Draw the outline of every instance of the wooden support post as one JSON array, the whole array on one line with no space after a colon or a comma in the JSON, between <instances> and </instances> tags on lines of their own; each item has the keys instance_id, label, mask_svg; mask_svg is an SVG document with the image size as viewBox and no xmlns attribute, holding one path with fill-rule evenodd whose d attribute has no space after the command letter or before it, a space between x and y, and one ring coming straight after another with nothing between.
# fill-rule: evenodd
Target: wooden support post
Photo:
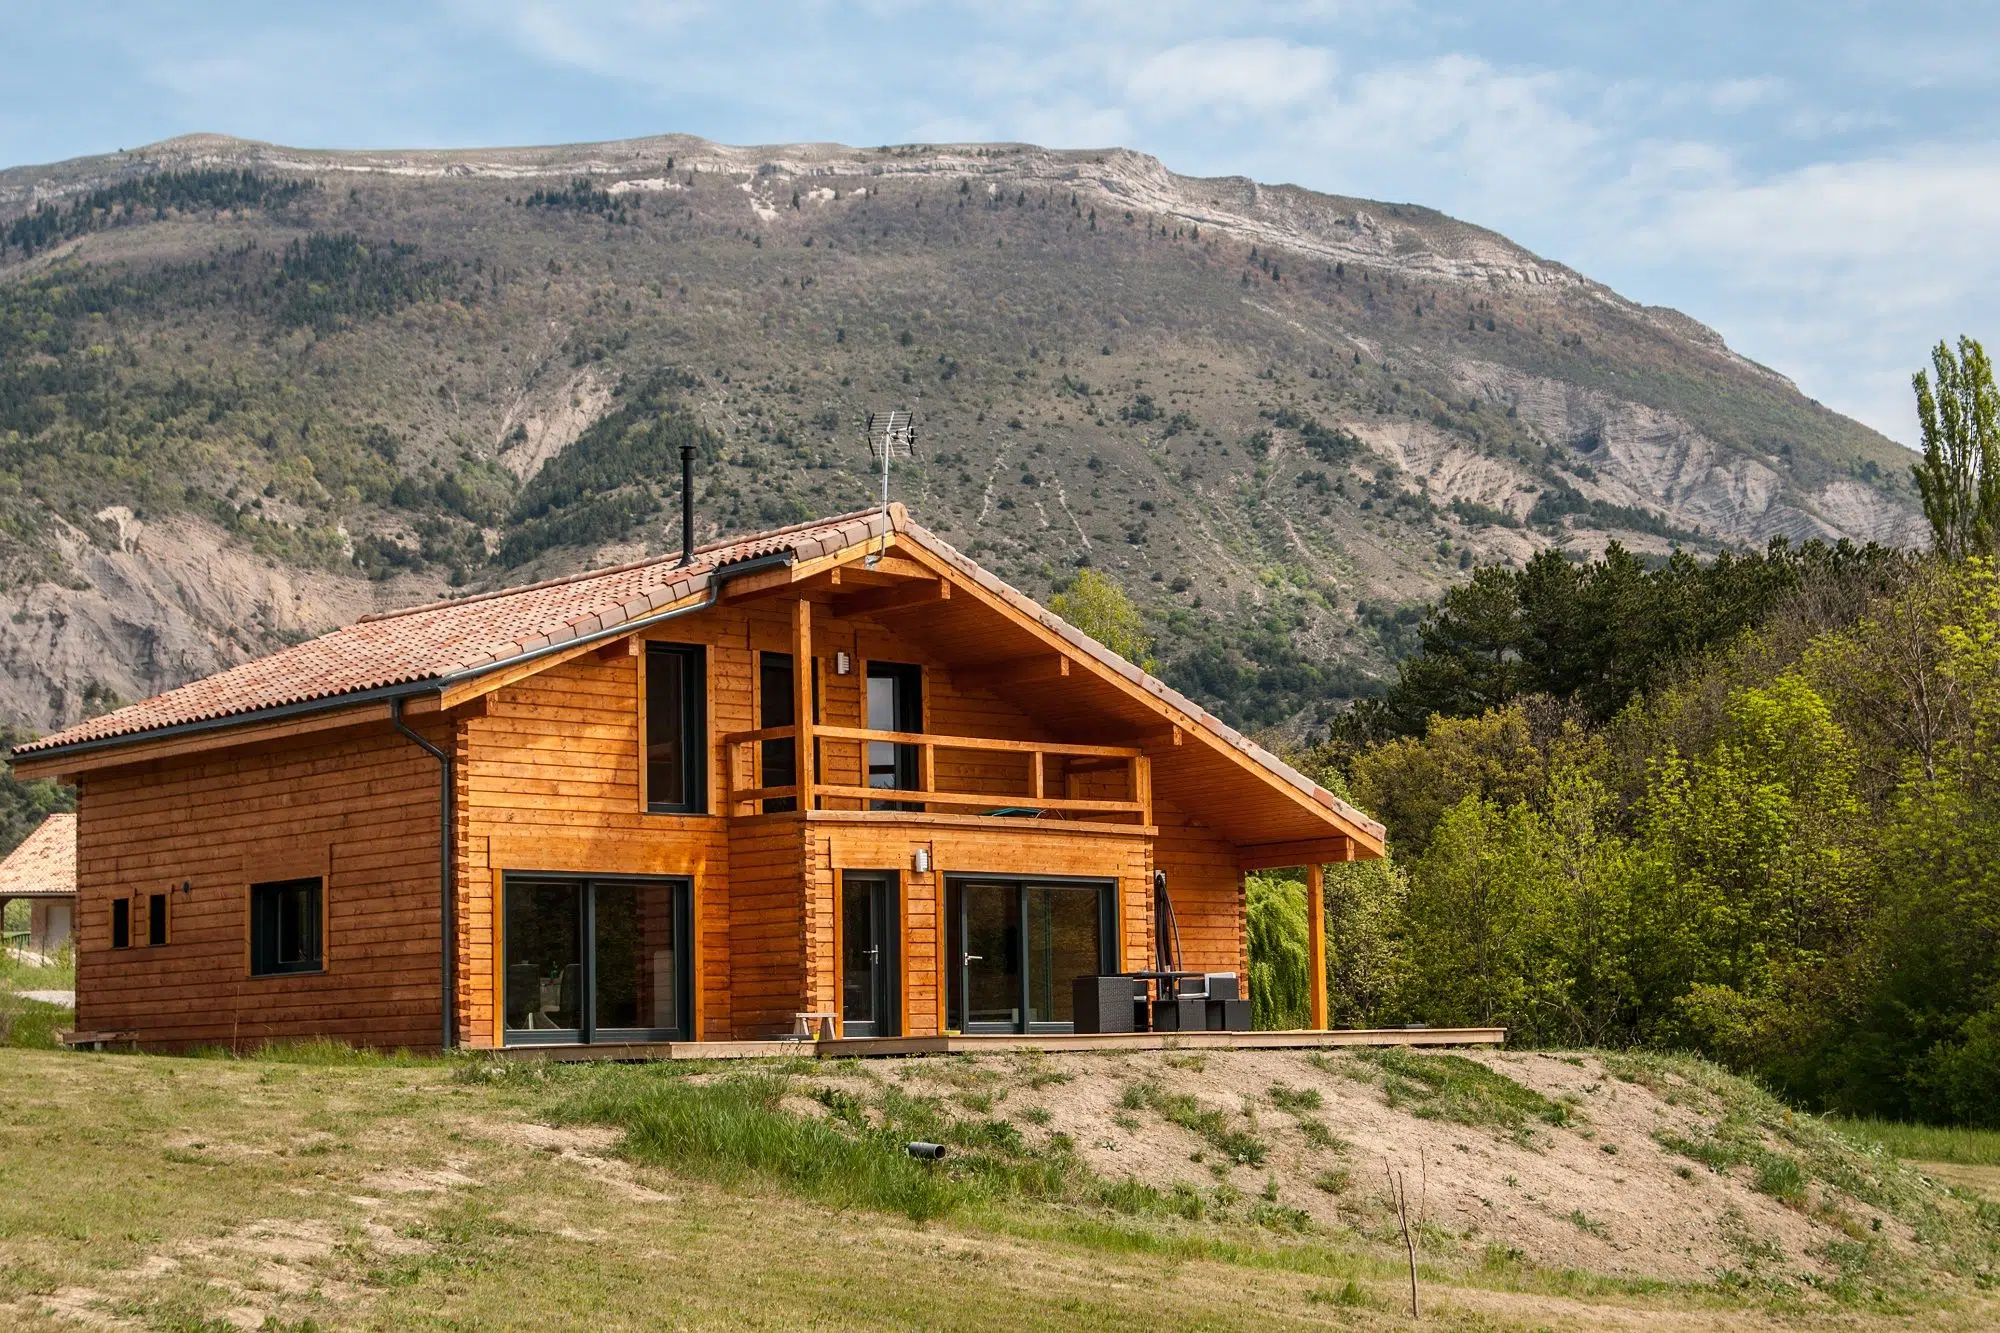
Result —
<instances>
[{"instance_id":1,"label":"wooden support post","mask_svg":"<svg viewBox=\"0 0 2000 1333\"><path fill-rule=\"evenodd\" d=\"M1131 798L1142 806L1141 823L1150 827L1154 821L1151 763L1149 757L1139 756L1131 760Z\"/></svg>"},{"instance_id":2,"label":"wooden support post","mask_svg":"<svg viewBox=\"0 0 2000 1333\"><path fill-rule=\"evenodd\" d=\"M813 809L813 788L817 782L813 733L814 703L813 681L812 602L802 597L793 603L794 712L796 757L795 766L798 795L796 805L801 812Z\"/></svg>"},{"instance_id":3,"label":"wooden support post","mask_svg":"<svg viewBox=\"0 0 2000 1333\"><path fill-rule=\"evenodd\" d=\"M1329 1018L1327 985L1324 901L1324 867L1317 862L1306 866L1306 903L1309 947L1310 989L1310 1027L1317 1031L1327 1030Z\"/></svg>"}]
</instances>

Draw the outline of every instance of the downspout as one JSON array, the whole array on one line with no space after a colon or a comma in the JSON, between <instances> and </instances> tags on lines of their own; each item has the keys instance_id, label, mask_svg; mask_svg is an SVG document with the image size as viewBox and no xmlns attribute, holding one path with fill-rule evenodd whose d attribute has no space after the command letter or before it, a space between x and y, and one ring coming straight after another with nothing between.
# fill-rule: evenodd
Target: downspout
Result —
<instances>
[{"instance_id":1,"label":"downspout","mask_svg":"<svg viewBox=\"0 0 2000 1333\"><path fill-rule=\"evenodd\" d=\"M439 886L440 896L441 1048L448 1051L454 1046L455 959L453 946L454 926L453 860L454 766L450 755L407 725L403 716L403 698L391 699L391 720L395 727L438 761L440 768L439 818L440 822Z\"/></svg>"}]
</instances>

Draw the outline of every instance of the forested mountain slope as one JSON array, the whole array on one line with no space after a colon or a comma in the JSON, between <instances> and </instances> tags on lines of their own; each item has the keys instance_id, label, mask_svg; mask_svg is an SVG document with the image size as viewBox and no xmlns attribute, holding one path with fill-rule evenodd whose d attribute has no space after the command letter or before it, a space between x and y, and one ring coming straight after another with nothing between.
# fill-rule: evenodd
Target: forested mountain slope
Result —
<instances>
[{"instance_id":1,"label":"forested mountain slope","mask_svg":"<svg viewBox=\"0 0 2000 1333\"><path fill-rule=\"evenodd\" d=\"M678 442L699 442L702 536L865 505L875 490L858 423L871 407L919 406L924 441L895 487L929 527L1037 596L1087 562L1121 582L1159 630L1163 671L1247 726L1315 716L1373 685L1410 642L1418 608L1475 563L1622 543L1643 553L1757 546L1775 534L1920 542L1923 529L1899 446L1816 404L1679 313L1637 305L1496 235L1429 210L1172 173L1143 155L999 146L729 148L685 136L541 149L332 154L203 136L0 175L0 720L46 728L391 604L543 575L672 545Z\"/></svg>"}]
</instances>

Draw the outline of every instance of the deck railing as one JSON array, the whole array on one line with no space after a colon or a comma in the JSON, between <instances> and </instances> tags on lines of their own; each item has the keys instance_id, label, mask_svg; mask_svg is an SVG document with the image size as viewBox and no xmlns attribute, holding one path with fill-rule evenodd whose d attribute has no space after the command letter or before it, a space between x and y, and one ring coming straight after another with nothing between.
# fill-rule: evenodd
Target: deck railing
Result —
<instances>
[{"instance_id":1,"label":"deck railing","mask_svg":"<svg viewBox=\"0 0 2000 1333\"><path fill-rule=\"evenodd\" d=\"M853 743L860 747L859 772L866 773L868 745L877 743L913 748L918 757L916 786L883 787L810 781L814 808L869 808L877 803L966 811L1015 810L1101 816L1133 816L1142 824L1151 821L1150 759L1137 747L998 739L925 733L912 733L818 724L806 729L814 740ZM762 785L762 743L797 740L800 728L788 725L727 734L721 738L726 810L732 814L758 813L768 801L799 798L800 784ZM1025 758L1019 790L963 790L940 785L938 753L1001 753ZM1085 798L1065 795L1068 776L1125 769L1127 797ZM1050 784L1049 760L1061 760L1056 784Z\"/></svg>"}]
</instances>

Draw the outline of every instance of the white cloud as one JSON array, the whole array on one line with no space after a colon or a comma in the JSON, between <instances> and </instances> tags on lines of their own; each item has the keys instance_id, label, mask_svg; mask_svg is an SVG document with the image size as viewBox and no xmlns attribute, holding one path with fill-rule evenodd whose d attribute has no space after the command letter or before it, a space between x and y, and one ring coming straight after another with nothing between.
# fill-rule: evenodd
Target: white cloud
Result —
<instances>
[{"instance_id":1,"label":"white cloud","mask_svg":"<svg viewBox=\"0 0 2000 1333\"><path fill-rule=\"evenodd\" d=\"M1710 107L1719 112L1739 112L1777 99L1783 92L1783 83L1773 77L1731 79L1711 85L1706 89L1706 99Z\"/></svg>"},{"instance_id":2,"label":"white cloud","mask_svg":"<svg viewBox=\"0 0 2000 1333\"><path fill-rule=\"evenodd\" d=\"M1908 444L1914 436L1907 380L1936 340L1982 330L2000 293L2000 255L1989 242L2000 226L2000 150L1917 145L1899 153L1855 161L1828 161L1756 178L1734 171L1703 183L1605 197L1607 227L1586 244L1607 265L1631 265L1678 286L1704 319L1722 329L1739 349L1792 375L1805 391Z\"/></svg>"},{"instance_id":3,"label":"white cloud","mask_svg":"<svg viewBox=\"0 0 2000 1333\"><path fill-rule=\"evenodd\" d=\"M1126 93L1142 103L1165 107L1167 114L1187 114L1200 111L1264 115L1319 97L1333 75L1337 63L1332 52L1321 47L1303 46L1272 38L1227 38L1187 42L1152 54L1133 68L1124 81Z\"/></svg>"},{"instance_id":4,"label":"white cloud","mask_svg":"<svg viewBox=\"0 0 2000 1333\"><path fill-rule=\"evenodd\" d=\"M1316 168L1310 184L1348 194L1372 194L1436 206L1485 224L1508 219L1578 188L1598 150L1601 131L1564 105L1575 96L1570 77L1546 72L1510 73L1474 57L1454 54L1415 64L1366 70L1343 82L1336 97L1293 127L1272 126L1277 143Z\"/></svg>"},{"instance_id":5,"label":"white cloud","mask_svg":"<svg viewBox=\"0 0 2000 1333\"><path fill-rule=\"evenodd\" d=\"M652 78L677 55L669 43L677 34L710 11L700 0L619 0L586 8L547 0L451 0L450 8L464 19L499 28L517 45L543 60L610 77Z\"/></svg>"},{"instance_id":6,"label":"white cloud","mask_svg":"<svg viewBox=\"0 0 2000 1333\"><path fill-rule=\"evenodd\" d=\"M1988 148L1960 153L1922 148L1902 156L1820 163L1753 182L1710 185L1666 200L1667 211L1660 224L1636 232L1635 244L1721 252L1758 262L1831 262L1844 267L1919 268L1936 272L1943 281L1962 282L1966 271L1950 272L1940 264L1966 264L1995 274L2000 268L1990 237L2000 224L2000 153Z\"/></svg>"}]
</instances>

